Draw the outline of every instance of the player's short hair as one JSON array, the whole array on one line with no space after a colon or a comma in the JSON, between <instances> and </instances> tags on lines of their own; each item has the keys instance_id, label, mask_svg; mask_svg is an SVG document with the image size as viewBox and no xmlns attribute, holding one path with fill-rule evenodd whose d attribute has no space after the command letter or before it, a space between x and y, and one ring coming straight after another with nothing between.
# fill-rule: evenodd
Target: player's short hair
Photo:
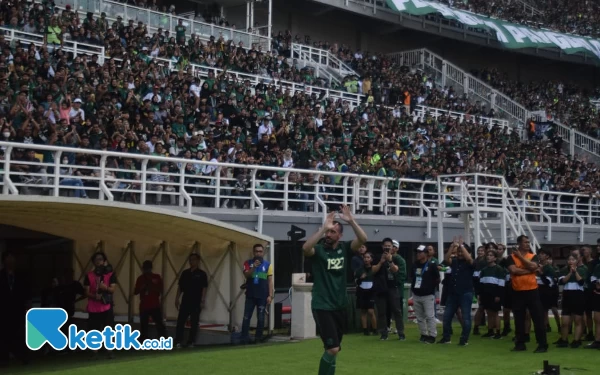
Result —
<instances>
[{"instance_id":1,"label":"player's short hair","mask_svg":"<svg viewBox=\"0 0 600 375\"><path fill-rule=\"evenodd\" d=\"M340 234L343 233L343 225L342 223L338 221L334 221L333 223L339 226L339 230Z\"/></svg>"}]
</instances>

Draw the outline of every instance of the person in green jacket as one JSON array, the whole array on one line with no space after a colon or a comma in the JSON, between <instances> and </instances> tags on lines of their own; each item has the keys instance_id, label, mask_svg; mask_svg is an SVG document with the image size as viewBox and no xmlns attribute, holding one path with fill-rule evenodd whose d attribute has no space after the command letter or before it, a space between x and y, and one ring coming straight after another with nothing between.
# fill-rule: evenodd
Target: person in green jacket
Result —
<instances>
[{"instance_id":1,"label":"person in green jacket","mask_svg":"<svg viewBox=\"0 0 600 375\"><path fill-rule=\"evenodd\" d=\"M497 264L497 254L495 250L489 249L486 253L487 266L482 268L479 275L480 289L480 301L487 314L488 320L488 333L481 336L485 338L501 339L499 311L502 309L502 298L504 293L505 279L506 273L503 267Z\"/></svg>"}]
</instances>

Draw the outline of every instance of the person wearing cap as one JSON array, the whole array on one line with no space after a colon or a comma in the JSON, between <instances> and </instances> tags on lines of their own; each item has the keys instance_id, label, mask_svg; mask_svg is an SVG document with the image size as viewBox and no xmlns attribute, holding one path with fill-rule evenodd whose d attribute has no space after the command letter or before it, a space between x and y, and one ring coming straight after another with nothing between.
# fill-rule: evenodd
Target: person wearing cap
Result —
<instances>
[{"instance_id":1,"label":"person wearing cap","mask_svg":"<svg viewBox=\"0 0 600 375\"><path fill-rule=\"evenodd\" d=\"M389 238L385 238L382 242L382 247L383 253L375 260L374 264L378 264L381 266L375 274L374 282L375 304L377 311L378 330L381 335L380 340L388 340L387 310L391 310L391 314L396 322L396 327L401 326L402 316L402 308L399 304L399 298L395 274L399 271L399 267L394 262L392 251L393 245L393 240ZM406 337L398 337L402 340Z\"/></svg>"},{"instance_id":2,"label":"person wearing cap","mask_svg":"<svg viewBox=\"0 0 600 375\"><path fill-rule=\"evenodd\" d=\"M435 343L437 335L437 331L435 315L435 292L440 280L440 276L437 268L437 264L433 265L429 262L426 246L421 245L415 249L416 255L416 261L413 263L411 271L411 289L413 297L413 306L421 335L420 341L427 344Z\"/></svg>"},{"instance_id":3,"label":"person wearing cap","mask_svg":"<svg viewBox=\"0 0 600 375\"><path fill-rule=\"evenodd\" d=\"M166 329L163 320L163 316L161 306L161 298L163 290L163 282L161 276L152 272L153 266L152 261L148 260L143 262L142 269L143 273L137 278L135 286L135 294L140 296L139 314L140 314L140 335L142 341L148 338L148 329L149 317L155 324L159 337L166 337Z\"/></svg>"}]
</instances>

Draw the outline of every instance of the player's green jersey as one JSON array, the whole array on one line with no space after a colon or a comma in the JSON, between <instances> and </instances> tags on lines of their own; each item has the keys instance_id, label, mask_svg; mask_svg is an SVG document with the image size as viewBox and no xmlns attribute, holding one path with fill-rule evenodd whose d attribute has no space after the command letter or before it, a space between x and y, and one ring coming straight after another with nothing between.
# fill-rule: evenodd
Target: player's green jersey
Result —
<instances>
[{"instance_id":1,"label":"player's green jersey","mask_svg":"<svg viewBox=\"0 0 600 375\"><path fill-rule=\"evenodd\" d=\"M336 249L330 249L321 244L314 245L315 254L310 258L312 265L313 284L312 295L312 310L341 310L346 308L348 304L347 290L347 271L353 252L351 249L351 242L338 242Z\"/></svg>"}]
</instances>

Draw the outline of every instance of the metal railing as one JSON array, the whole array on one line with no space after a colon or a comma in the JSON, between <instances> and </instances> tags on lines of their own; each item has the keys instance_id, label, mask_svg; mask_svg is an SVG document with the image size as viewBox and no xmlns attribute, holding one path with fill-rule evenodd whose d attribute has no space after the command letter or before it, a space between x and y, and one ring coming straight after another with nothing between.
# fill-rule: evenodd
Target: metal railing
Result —
<instances>
[{"instance_id":1,"label":"metal railing","mask_svg":"<svg viewBox=\"0 0 600 375\"><path fill-rule=\"evenodd\" d=\"M600 163L600 139L592 137L573 128L563 124L555 118L551 121L554 125L554 129L558 133L567 144L569 154L578 156L590 162Z\"/></svg>"},{"instance_id":2,"label":"metal railing","mask_svg":"<svg viewBox=\"0 0 600 375\"><path fill-rule=\"evenodd\" d=\"M343 204L349 205L353 213L405 218L409 220L420 218L426 222L429 229L441 203L448 206L462 204L465 190L479 206L508 210L516 234L531 230L530 224L548 227L578 227L581 233L595 233L600 223L600 200L594 196L545 191L521 190L507 186L500 175L468 175L465 187L445 175L438 181L426 181L410 179L393 179L374 176L312 170L288 169L265 166L207 162L187 159L29 144L0 142L0 149L4 151L3 161L0 157L0 183L3 194L13 194L87 197L102 200L123 200L145 205L162 204L190 213L207 208L249 210L257 215L258 227L262 227L262 219L265 214L275 215L279 212L295 212L322 217L324 207L335 209ZM18 151L33 150L40 160L13 155ZM486 223L498 222L499 218L487 215Z\"/></svg>"},{"instance_id":3,"label":"metal railing","mask_svg":"<svg viewBox=\"0 0 600 375\"><path fill-rule=\"evenodd\" d=\"M237 44L241 42L245 48L249 48L253 45L261 46L263 50L270 50L271 43L268 37L235 29L197 21L184 17L137 7L115 1L105 0L55 0L56 6L62 9L67 5L71 5L72 9L85 17L87 12L91 12L98 16L101 12L105 12L108 20L112 23L116 21L117 17L121 16L125 22L131 19L137 21L141 21L146 24L149 32L154 33L160 28L175 34L175 29L180 20L186 28L186 38L188 38L193 34L200 36L202 39L207 40L212 36L218 39L221 35L226 41L232 40Z\"/></svg>"},{"instance_id":4,"label":"metal railing","mask_svg":"<svg viewBox=\"0 0 600 375\"><path fill-rule=\"evenodd\" d=\"M98 55L98 63L102 66L105 56L105 47L67 40L65 40L62 45L57 45L51 44L47 45L48 51L51 52L57 49L61 49L66 52L72 53L76 56L81 54L90 55ZM39 47L45 45L43 34L30 33L18 30L0 27L0 32L5 36L5 40L10 41L18 41L23 44L33 44Z\"/></svg>"},{"instance_id":5,"label":"metal railing","mask_svg":"<svg viewBox=\"0 0 600 375\"><path fill-rule=\"evenodd\" d=\"M297 91L302 91L309 94L314 94L338 100L348 101L349 105L353 108L359 105L365 99L363 95L336 90L283 80L276 80L269 76L264 76L232 71L228 71L229 78L238 81L243 81L247 80L254 86L261 82L273 84L292 97ZM75 57L82 54L95 54L99 55L98 64L103 65L106 58L104 47L77 42L65 41L62 47L48 45L47 49L57 48L61 48L65 51L73 53ZM7 41L17 40L21 43L27 44L32 43L38 46L44 45L43 34L36 34L0 27L0 32L4 33ZM204 79L208 78L210 72L218 74L223 73L224 69L203 66L194 64L189 64L188 68L194 76ZM156 58L153 60L158 65L166 68L172 71L178 71L179 69L176 62L163 58ZM115 58L114 60L122 63L122 59Z\"/></svg>"},{"instance_id":6,"label":"metal railing","mask_svg":"<svg viewBox=\"0 0 600 375\"><path fill-rule=\"evenodd\" d=\"M415 113L422 121L426 115L429 115L436 119L441 116L447 116L451 117L458 118L460 122L467 120L475 120L484 125L491 126L497 125L503 128L507 128L511 129L507 120L466 114L462 112L458 112L442 109L424 106L415 106Z\"/></svg>"},{"instance_id":7,"label":"metal railing","mask_svg":"<svg viewBox=\"0 0 600 375\"><path fill-rule=\"evenodd\" d=\"M327 68L327 66L322 64L316 61L321 60L317 57L315 60L306 50L298 50L296 51L292 50L292 58L295 59L304 67L308 66L314 68L316 77L325 78L329 82L329 86L334 85L335 88L341 86L341 81L339 76L331 73ZM297 44L293 45L297 47Z\"/></svg>"},{"instance_id":8,"label":"metal railing","mask_svg":"<svg viewBox=\"0 0 600 375\"><path fill-rule=\"evenodd\" d=\"M443 87L448 86L452 86L459 94L466 93L468 97L478 101L490 108L495 109L501 118L509 120L513 128L522 129L529 119L529 112L527 109L496 90L491 86L469 74L453 64L432 52L426 49L420 49L394 53L388 55L395 63L408 66L416 66L424 70L424 72L434 79L437 84Z\"/></svg>"},{"instance_id":9,"label":"metal railing","mask_svg":"<svg viewBox=\"0 0 600 375\"><path fill-rule=\"evenodd\" d=\"M254 86L261 82L274 85L292 97L296 92L301 91L310 95L314 93L319 97L322 96L336 100L347 101L352 108L359 106L364 100L364 95L326 88L317 86L313 86L284 80L276 79L270 76L257 75L233 71L227 71L229 78L238 81L243 81L248 80L252 86ZM210 67L193 64L189 64L188 68L194 76L206 79L211 71L218 75L224 72L224 70L216 67ZM172 71L178 71L177 63L163 58L155 58L154 60L159 66L163 66ZM250 90L254 92L254 87ZM114 60L123 61L118 59Z\"/></svg>"},{"instance_id":10,"label":"metal railing","mask_svg":"<svg viewBox=\"0 0 600 375\"><path fill-rule=\"evenodd\" d=\"M520 133L524 140L526 136L526 124L532 117L531 113L523 106L487 84L426 49L420 49L395 53L388 55L395 63L412 67L419 67L435 80L436 84L443 86L452 86L459 94L466 92L469 97L487 104L491 108L496 110L500 118L508 120L512 127ZM571 128L554 119L552 121L556 126L557 131L568 144L570 155L590 156L594 160L600 160L600 140Z\"/></svg>"},{"instance_id":11,"label":"metal railing","mask_svg":"<svg viewBox=\"0 0 600 375\"><path fill-rule=\"evenodd\" d=\"M335 74L338 81L349 75L358 75L355 71L336 56L327 50L297 43L293 43L291 49L293 58L310 62L326 68L331 72Z\"/></svg>"}]
</instances>

